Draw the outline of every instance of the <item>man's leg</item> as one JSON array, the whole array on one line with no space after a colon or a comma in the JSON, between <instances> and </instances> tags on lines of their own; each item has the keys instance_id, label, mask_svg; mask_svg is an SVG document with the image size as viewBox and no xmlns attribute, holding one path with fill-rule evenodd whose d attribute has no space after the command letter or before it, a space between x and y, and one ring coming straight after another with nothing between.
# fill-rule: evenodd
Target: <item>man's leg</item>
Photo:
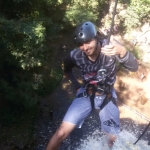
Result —
<instances>
[{"instance_id":1,"label":"man's leg","mask_svg":"<svg viewBox=\"0 0 150 150\"><path fill-rule=\"evenodd\" d=\"M115 134L110 134L106 133L107 139L108 144L109 148L113 148L111 147L113 146L115 141L116 141L117 138Z\"/></svg>"},{"instance_id":2,"label":"man's leg","mask_svg":"<svg viewBox=\"0 0 150 150\"><path fill-rule=\"evenodd\" d=\"M108 146L111 148L113 145L117 137L117 135L120 131L120 117L119 117L120 115L118 107L111 101L110 102L106 104L100 112L99 114L101 122L101 126L102 130L103 131L105 132L108 140Z\"/></svg>"},{"instance_id":3,"label":"man's leg","mask_svg":"<svg viewBox=\"0 0 150 150\"><path fill-rule=\"evenodd\" d=\"M63 140L66 139L69 134L73 131L76 126L80 128L84 120L90 113L92 108L91 107L91 103L89 98L81 97L82 98L78 98L74 99L67 112L65 116L64 117L63 121L61 125L56 132L52 137L49 142L46 150L58 150L59 147Z\"/></svg>"},{"instance_id":4,"label":"man's leg","mask_svg":"<svg viewBox=\"0 0 150 150\"><path fill-rule=\"evenodd\" d=\"M46 150L58 150L59 147L63 140L65 140L69 134L73 131L76 126L77 125L75 125L71 123L66 122L62 122L62 123L55 133L50 140L47 146Z\"/></svg>"}]
</instances>

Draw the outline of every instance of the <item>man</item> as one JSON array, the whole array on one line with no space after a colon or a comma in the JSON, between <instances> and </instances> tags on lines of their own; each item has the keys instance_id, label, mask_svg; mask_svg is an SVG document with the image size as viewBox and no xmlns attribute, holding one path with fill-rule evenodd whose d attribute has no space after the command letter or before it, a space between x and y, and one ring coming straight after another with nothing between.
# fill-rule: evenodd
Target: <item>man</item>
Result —
<instances>
[{"instance_id":1,"label":"man","mask_svg":"<svg viewBox=\"0 0 150 150\"><path fill-rule=\"evenodd\" d=\"M74 35L74 41L78 46L78 48L70 52L70 56L65 59L64 64L64 71L73 84L77 90L76 98L74 99L65 116L60 126L56 132L50 140L47 147L47 150L57 150L64 139L66 139L69 134L77 127L81 127L84 120L90 113L94 109L100 110L99 114L101 125L101 129L105 132L108 137L108 144L111 149L116 139L116 135L119 133L120 129L119 111L116 105L116 95L113 86L115 82L116 78L116 59L126 68L131 71L137 71L138 65L136 60L129 51L118 42L114 40L108 45L106 40L100 40L99 34L97 28L92 22L87 21L80 24L76 29ZM80 69L83 80L83 85L81 86L77 81L71 69L76 66Z\"/></svg>"}]
</instances>

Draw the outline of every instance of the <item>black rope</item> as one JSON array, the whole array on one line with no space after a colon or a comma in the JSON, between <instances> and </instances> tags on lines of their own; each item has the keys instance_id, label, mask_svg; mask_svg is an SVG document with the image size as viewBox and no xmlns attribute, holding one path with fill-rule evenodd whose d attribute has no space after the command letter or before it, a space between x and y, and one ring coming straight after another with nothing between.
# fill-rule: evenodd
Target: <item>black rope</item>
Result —
<instances>
[{"instance_id":1,"label":"black rope","mask_svg":"<svg viewBox=\"0 0 150 150\"><path fill-rule=\"evenodd\" d=\"M112 20L111 27L109 32L107 44L109 44L111 35L113 30L114 23L114 19L116 14L116 11L118 0L115 0L115 6L114 7Z\"/></svg>"},{"instance_id":2,"label":"black rope","mask_svg":"<svg viewBox=\"0 0 150 150\"><path fill-rule=\"evenodd\" d=\"M150 120L149 119L138 112L125 104L122 102L120 103L124 105L122 106L124 106L133 112L140 117L146 120L147 121L149 121L149 123L146 127L142 134L141 134L135 143L132 143L135 145L141 138L143 136L150 125ZM150 145L150 140L148 144Z\"/></svg>"},{"instance_id":3,"label":"black rope","mask_svg":"<svg viewBox=\"0 0 150 150\"><path fill-rule=\"evenodd\" d=\"M110 41L110 39L113 29L114 24L114 20L116 13L116 11L118 0L115 0L115 4L113 12L112 20L110 29L108 37L106 43L107 44L109 45ZM103 60L105 64L105 59L106 59L104 54L104 59Z\"/></svg>"},{"instance_id":4,"label":"black rope","mask_svg":"<svg viewBox=\"0 0 150 150\"><path fill-rule=\"evenodd\" d=\"M134 144L135 145L141 138L143 136L150 125L150 121L149 123L146 127L142 134L141 134L137 140Z\"/></svg>"},{"instance_id":5,"label":"black rope","mask_svg":"<svg viewBox=\"0 0 150 150\"><path fill-rule=\"evenodd\" d=\"M114 24L114 20L116 13L116 11L118 0L115 0L115 6L114 7L112 21L111 26L108 37L107 42L108 45L110 43L110 39L113 29ZM150 121L149 123L146 127L142 134L141 134L137 140L134 144L135 145L141 138L143 136L150 125Z\"/></svg>"}]
</instances>

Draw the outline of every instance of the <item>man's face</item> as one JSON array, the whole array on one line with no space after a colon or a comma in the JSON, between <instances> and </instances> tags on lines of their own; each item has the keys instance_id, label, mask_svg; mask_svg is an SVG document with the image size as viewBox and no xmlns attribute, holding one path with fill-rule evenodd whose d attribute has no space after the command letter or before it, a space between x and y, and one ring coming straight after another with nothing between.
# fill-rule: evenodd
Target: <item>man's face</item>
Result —
<instances>
[{"instance_id":1,"label":"man's face","mask_svg":"<svg viewBox=\"0 0 150 150\"><path fill-rule=\"evenodd\" d=\"M92 56L96 51L97 44L97 40L96 39L92 39L94 40L91 40L87 42L83 43L79 45L80 50L84 52L87 56Z\"/></svg>"}]
</instances>

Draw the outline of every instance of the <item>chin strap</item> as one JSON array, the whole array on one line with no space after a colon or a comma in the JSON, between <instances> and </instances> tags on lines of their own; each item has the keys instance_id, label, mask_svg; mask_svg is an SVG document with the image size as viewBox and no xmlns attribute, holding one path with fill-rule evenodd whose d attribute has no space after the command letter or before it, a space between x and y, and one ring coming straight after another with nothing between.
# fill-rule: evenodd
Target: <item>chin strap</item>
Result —
<instances>
[{"instance_id":1,"label":"chin strap","mask_svg":"<svg viewBox=\"0 0 150 150\"><path fill-rule=\"evenodd\" d=\"M98 46L99 40L98 42L98 37L96 37L97 43L95 48L95 52L98 48Z\"/></svg>"}]
</instances>

